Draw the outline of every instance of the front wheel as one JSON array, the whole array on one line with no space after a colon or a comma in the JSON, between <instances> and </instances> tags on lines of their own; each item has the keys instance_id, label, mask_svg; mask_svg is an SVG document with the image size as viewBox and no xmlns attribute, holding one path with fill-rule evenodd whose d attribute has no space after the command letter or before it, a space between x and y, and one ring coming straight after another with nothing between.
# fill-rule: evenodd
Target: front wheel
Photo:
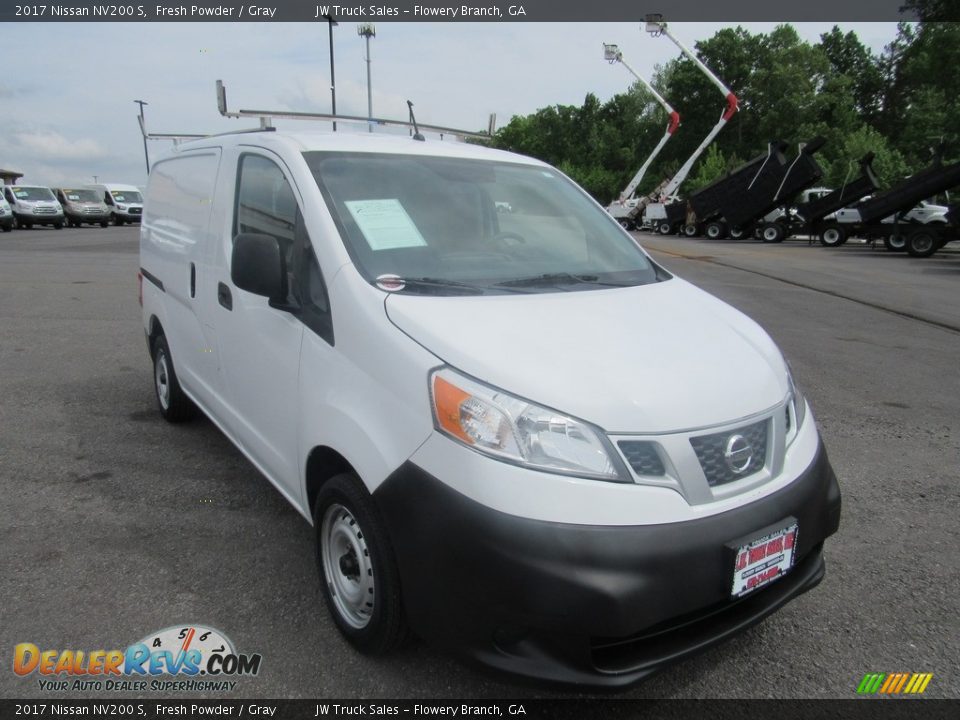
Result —
<instances>
[{"instance_id":1,"label":"front wheel","mask_svg":"<svg viewBox=\"0 0 960 720\"><path fill-rule=\"evenodd\" d=\"M727 229L726 224L720 221L714 221L707 224L705 228L705 234L707 238L715 240L722 239L727 236Z\"/></svg>"},{"instance_id":2,"label":"front wheel","mask_svg":"<svg viewBox=\"0 0 960 720\"><path fill-rule=\"evenodd\" d=\"M760 239L765 243L779 243L783 241L785 236L785 232L783 226L775 222L771 222L763 225L760 231Z\"/></svg>"},{"instance_id":3,"label":"front wheel","mask_svg":"<svg viewBox=\"0 0 960 720\"><path fill-rule=\"evenodd\" d=\"M633 223L629 219L625 218L621 218L617 221L623 229L630 232L633 228Z\"/></svg>"},{"instance_id":4,"label":"front wheel","mask_svg":"<svg viewBox=\"0 0 960 720\"><path fill-rule=\"evenodd\" d=\"M683 235L689 238L695 237L699 235L699 227L694 223L688 223L683 226Z\"/></svg>"},{"instance_id":5,"label":"front wheel","mask_svg":"<svg viewBox=\"0 0 960 720\"><path fill-rule=\"evenodd\" d=\"M667 221L661 221L657 226L657 232L661 235L668 235L672 234L673 230L673 226Z\"/></svg>"},{"instance_id":6,"label":"front wheel","mask_svg":"<svg viewBox=\"0 0 960 720\"><path fill-rule=\"evenodd\" d=\"M747 234L745 230L739 227L731 227L729 230L729 238L737 240L744 238Z\"/></svg>"},{"instance_id":7,"label":"front wheel","mask_svg":"<svg viewBox=\"0 0 960 720\"><path fill-rule=\"evenodd\" d=\"M109 224L108 221L101 221L100 224L101 227L104 228L108 227Z\"/></svg>"},{"instance_id":8,"label":"front wheel","mask_svg":"<svg viewBox=\"0 0 960 720\"><path fill-rule=\"evenodd\" d=\"M116 226L122 226L124 223L123 219L118 215L114 215L113 219Z\"/></svg>"},{"instance_id":9,"label":"front wheel","mask_svg":"<svg viewBox=\"0 0 960 720\"><path fill-rule=\"evenodd\" d=\"M399 573L385 526L378 509L361 481L353 474L340 474L327 481L319 491L314 510L317 556L325 601L335 623L342 634L360 652L371 655L382 655L400 646L408 634L401 601Z\"/></svg>"}]
</instances>

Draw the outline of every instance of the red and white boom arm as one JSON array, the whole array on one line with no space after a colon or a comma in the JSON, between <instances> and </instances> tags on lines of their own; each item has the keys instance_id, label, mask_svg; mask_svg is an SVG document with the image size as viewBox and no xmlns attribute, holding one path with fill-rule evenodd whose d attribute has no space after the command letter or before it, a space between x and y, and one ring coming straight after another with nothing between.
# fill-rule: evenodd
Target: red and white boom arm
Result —
<instances>
[{"instance_id":1,"label":"red and white boom arm","mask_svg":"<svg viewBox=\"0 0 960 720\"><path fill-rule=\"evenodd\" d=\"M664 135L658 144L626 187L619 197L619 202L623 203L631 197L642 180L648 168L680 125L680 116L646 79L639 75L623 58L622 53L616 44L604 44L604 59L611 64L619 62L638 80L666 111L669 117L669 122Z\"/></svg>"},{"instance_id":2,"label":"red and white boom arm","mask_svg":"<svg viewBox=\"0 0 960 720\"><path fill-rule=\"evenodd\" d=\"M738 100L734 93L691 51L671 33L666 22L662 20L662 14L653 14L646 17L646 31L655 37L664 34L680 49L682 53L696 65L721 92L724 96L727 104L718 122L704 140L673 177L664 187L661 192L661 202L666 201L679 187L686 178L698 158L725 125L738 110Z\"/></svg>"}]
</instances>

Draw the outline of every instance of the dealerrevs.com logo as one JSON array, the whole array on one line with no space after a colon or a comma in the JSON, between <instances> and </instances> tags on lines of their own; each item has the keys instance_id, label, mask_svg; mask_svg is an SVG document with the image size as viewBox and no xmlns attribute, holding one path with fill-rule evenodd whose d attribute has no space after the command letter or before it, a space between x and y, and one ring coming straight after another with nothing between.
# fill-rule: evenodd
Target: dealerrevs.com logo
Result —
<instances>
[{"instance_id":1,"label":"dealerrevs.com logo","mask_svg":"<svg viewBox=\"0 0 960 720\"><path fill-rule=\"evenodd\" d=\"M238 682L233 678L258 675L262 659L262 655L237 653L232 642L220 631L200 625L172 626L151 634L124 649L102 650L41 649L38 645L27 642L14 647L13 671L22 678L37 674L40 689L46 691L162 691L232 691Z\"/></svg>"}]
</instances>

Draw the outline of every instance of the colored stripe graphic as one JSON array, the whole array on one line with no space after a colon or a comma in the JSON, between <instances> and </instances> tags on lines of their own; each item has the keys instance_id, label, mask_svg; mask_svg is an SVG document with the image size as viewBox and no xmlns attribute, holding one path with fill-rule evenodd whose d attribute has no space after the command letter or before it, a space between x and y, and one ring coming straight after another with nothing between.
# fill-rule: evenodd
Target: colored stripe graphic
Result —
<instances>
[{"instance_id":1,"label":"colored stripe graphic","mask_svg":"<svg viewBox=\"0 0 960 720\"><path fill-rule=\"evenodd\" d=\"M887 695L902 694L923 694L933 677L932 673L867 673L863 677L856 690L857 694L883 694Z\"/></svg>"}]
</instances>

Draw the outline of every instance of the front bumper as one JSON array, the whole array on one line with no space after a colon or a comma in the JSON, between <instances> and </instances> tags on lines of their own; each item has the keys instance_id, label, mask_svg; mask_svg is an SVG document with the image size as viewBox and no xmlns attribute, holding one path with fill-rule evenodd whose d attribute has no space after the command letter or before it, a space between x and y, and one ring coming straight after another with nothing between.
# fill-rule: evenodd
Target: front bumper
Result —
<instances>
[{"instance_id":1,"label":"front bumper","mask_svg":"<svg viewBox=\"0 0 960 720\"><path fill-rule=\"evenodd\" d=\"M69 221L76 222L83 224L98 224L104 222L108 222L111 218L110 212L94 213L72 212L65 212L66 217Z\"/></svg>"},{"instance_id":2,"label":"front bumper","mask_svg":"<svg viewBox=\"0 0 960 720\"><path fill-rule=\"evenodd\" d=\"M405 606L411 627L422 637L490 667L541 680L618 688L639 681L669 664L726 639L757 622L820 582L824 575L822 542L838 529L841 503L839 487L822 444L809 468L791 484L764 498L718 515L677 523L643 526L587 526L530 520L494 511L464 496L408 461L373 493L390 533L400 572ZM739 600L730 599L733 566L724 544L792 516L799 524L796 564L786 576Z\"/></svg>"},{"instance_id":3,"label":"front bumper","mask_svg":"<svg viewBox=\"0 0 960 720\"><path fill-rule=\"evenodd\" d=\"M65 221L65 217L62 213L52 214L42 214L38 215L23 213L14 213L18 223L37 225L48 225L63 224Z\"/></svg>"}]
</instances>

